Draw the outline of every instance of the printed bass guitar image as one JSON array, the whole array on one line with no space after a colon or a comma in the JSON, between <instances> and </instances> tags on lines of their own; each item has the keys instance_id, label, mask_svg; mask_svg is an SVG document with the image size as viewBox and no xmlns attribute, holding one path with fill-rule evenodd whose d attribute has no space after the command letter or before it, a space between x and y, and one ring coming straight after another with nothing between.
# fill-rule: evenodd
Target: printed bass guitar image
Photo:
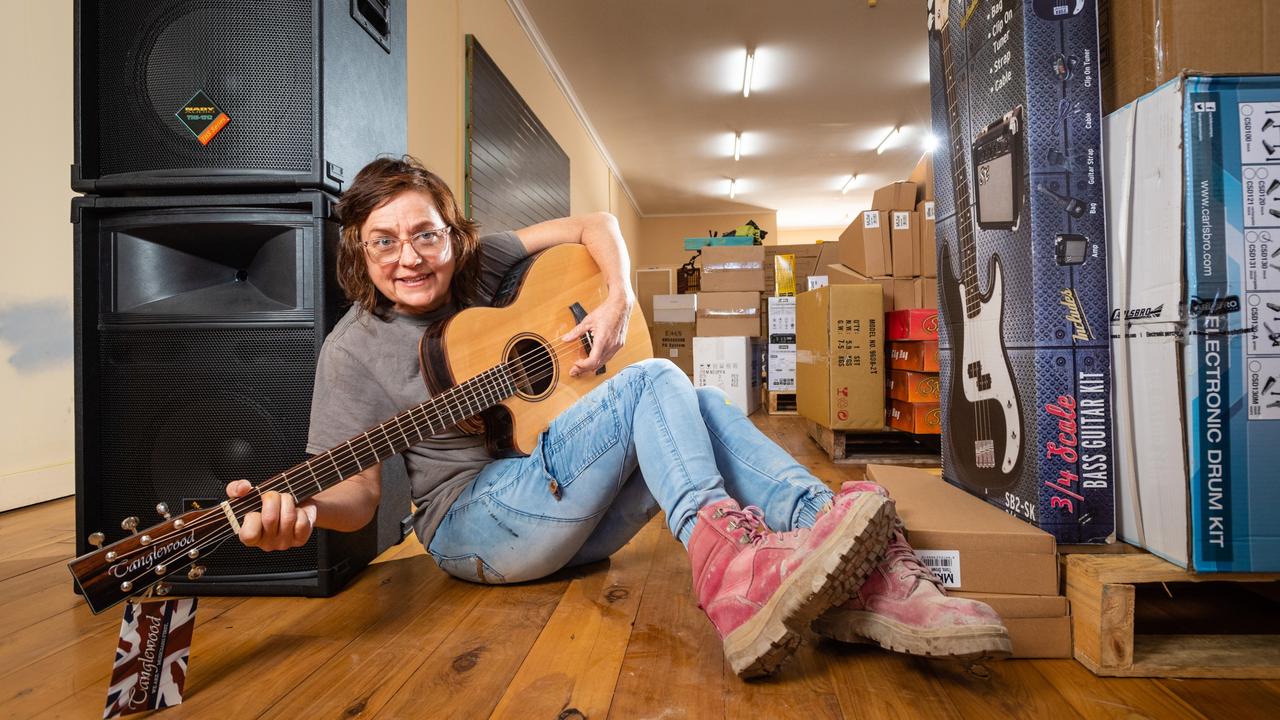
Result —
<instances>
[{"instance_id":1,"label":"printed bass guitar image","mask_svg":"<svg viewBox=\"0 0 1280 720\"><path fill-rule=\"evenodd\" d=\"M980 292L970 194L967 177L967 147L956 101L951 46L947 24L947 0L935 0L930 6L930 30L940 34L944 73L957 232L960 252L960 274L954 272L950 247L944 243L940 253L943 313L949 328L952 354L949 394L949 423L943 435L951 450L952 465L948 468L962 484L981 491L1007 488L1017 480L1023 459L1021 406L1003 339L1003 269L998 254L992 254L987 267L988 287ZM1004 118L1010 136L1022 132L1020 107Z\"/></svg>"},{"instance_id":2,"label":"printed bass guitar image","mask_svg":"<svg viewBox=\"0 0 1280 720\"><path fill-rule=\"evenodd\" d=\"M138 533L136 518L128 518L121 526L134 533L105 547L103 533L93 533L89 542L100 548L70 561L68 568L94 614L148 591L167 595L164 580L179 573L194 580L203 573L199 561L238 532L241 518L261 508L260 493L267 490L290 493L300 502L360 471L405 450L423 439L477 416L483 418L487 446L492 454L529 454L553 418L624 367L652 355L648 332L639 308L633 307L623 347L597 372L570 376L569 369L592 350L590 333L570 343L560 340L608 297L608 286L585 247L570 243L545 250L509 275L510 291L501 295L502 307L469 308L429 328L420 343L420 359L432 398L333 448L257 484L257 493L171 518L161 506L165 521Z\"/></svg>"}]
</instances>

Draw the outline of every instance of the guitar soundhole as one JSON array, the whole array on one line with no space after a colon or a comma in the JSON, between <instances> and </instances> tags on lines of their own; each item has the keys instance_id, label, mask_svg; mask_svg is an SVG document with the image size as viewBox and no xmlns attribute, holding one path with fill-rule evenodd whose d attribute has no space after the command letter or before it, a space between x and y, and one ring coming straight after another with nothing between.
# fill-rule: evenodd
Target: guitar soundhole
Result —
<instances>
[{"instance_id":1,"label":"guitar soundhole","mask_svg":"<svg viewBox=\"0 0 1280 720\"><path fill-rule=\"evenodd\" d=\"M558 365L556 359L544 340L536 335L524 335L514 338L507 348L506 361L509 364L517 395L526 400L535 401L545 397L555 387L558 371Z\"/></svg>"}]
</instances>

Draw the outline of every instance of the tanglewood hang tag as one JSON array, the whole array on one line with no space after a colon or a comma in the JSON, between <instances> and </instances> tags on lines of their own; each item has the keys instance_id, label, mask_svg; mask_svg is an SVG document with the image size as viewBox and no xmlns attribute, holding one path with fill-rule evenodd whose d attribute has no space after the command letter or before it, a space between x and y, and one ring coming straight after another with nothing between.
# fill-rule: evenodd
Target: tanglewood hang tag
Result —
<instances>
[{"instance_id":1,"label":"tanglewood hang tag","mask_svg":"<svg viewBox=\"0 0 1280 720\"><path fill-rule=\"evenodd\" d=\"M173 599L132 601L126 604L103 718L106 719L180 704L187 674L189 653L195 621L196 598Z\"/></svg>"}]
</instances>

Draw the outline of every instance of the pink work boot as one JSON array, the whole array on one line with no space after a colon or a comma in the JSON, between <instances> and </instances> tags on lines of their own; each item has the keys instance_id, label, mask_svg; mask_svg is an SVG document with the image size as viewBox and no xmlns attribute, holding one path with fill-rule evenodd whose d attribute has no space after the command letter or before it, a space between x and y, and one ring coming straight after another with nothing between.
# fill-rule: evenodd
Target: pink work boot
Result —
<instances>
[{"instance_id":1,"label":"pink work boot","mask_svg":"<svg viewBox=\"0 0 1280 720\"><path fill-rule=\"evenodd\" d=\"M799 645L804 629L822 612L847 599L874 567L886 544L893 519L891 502L873 494L858 494L837 500L829 511L824 512L812 528L782 533L771 532L763 522L761 510L753 506L743 509L731 498L702 508L688 544L695 596L723 639L725 655L735 673L746 679L775 672Z\"/></svg>"},{"instance_id":2,"label":"pink work boot","mask_svg":"<svg viewBox=\"0 0 1280 720\"><path fill-rule=\"evenodd\" d=\"M894 651L923 656L969 659L1007 657L1011 652L1011 644L1004 623L991 607L978 601L947 596L940 581L918 558L907 542L901 528L896 527L884 559L849 601L826 612L814 622L812 628L817 634L844 642L869 642ZM873 482L844 483L837 500L850 496L873 495L888 498L888 492Z\"/></svg>"}]
</instances>

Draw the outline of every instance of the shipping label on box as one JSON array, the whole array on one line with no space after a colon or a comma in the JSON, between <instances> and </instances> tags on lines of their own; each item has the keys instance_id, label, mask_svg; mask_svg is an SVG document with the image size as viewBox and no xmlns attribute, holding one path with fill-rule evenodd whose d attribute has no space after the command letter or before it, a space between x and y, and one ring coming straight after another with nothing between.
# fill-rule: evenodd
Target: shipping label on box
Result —
<instances>
[{"instance_id":1,"label":"shipping label on box","mask_svg":"<svg viewBox=\"0 0 1280 720\"><path fill-rule=\"evenodd\" d=\"M687 374L693 375L693 352L692 343L696 327L694 323L655 323L651 329L651 339L653 346L653 353L655 358L664 358L671 361Z\"/></svg>"},{"instance_id":2,"label":"shipping label on box","mask_svg":"<svg viewBox=\"0 0 1280 720\"><path fill-rule=\"evenodd\" d=\"M940 0L930 12L930 51L933 130L942 146L934 155L935 201L944 418L944 476L982 498L1056 533L1063 542L1106 542L1113 536L1115 503L1112 469L1106 218L1102 162L1096 1L1028 2L1021 0Z\"/></svg>"},{"instance_id":3,"label":"shipping label on box","mask_svg":"<svg viewBox=\"0 0 1280 720\"><path fill-rule=\"evenodd\" d=\"M919 263L919 274L924 277L937 278L937 257L935 215L935 205L933 200L926 200L919 204L916 211L919 218L920 230L918 235L917 256Z\"/></svg>"},{"instance_id":4,"label":"shipping label on box","mask_svg":"<svg viewBox=\"0 0 1280 720\"><path fill-rule=\"evenodd\" d=\"M829 283L829 279L827 275L812 275L807 278L807 290L814 290L821 287L826 287Z\"/></svg>"},{"instance_id":5,"label":"shipping label on box","mask_svg":"<svg viewBox=\"0 0 1280 720\"><path fill-rule=\"evenodd\" d=\"M764 344L759 338L743 337L700 337L694 337L694 386L699 387L717 387L724 391L731 402L749 415L758 408L761 396L760 383L763 367Z\"/></svg>"},{"instance_id":6,"label":"shipping label on box","mask_svg":"<svg viewBox=\"0 0 1280 720\"><path fill-rule=\"evenodd\" d=\"M652 305L651 314L653 323L696 323L697 294L676 295L672 294L660 294L652 296Z\"/></svg>"},{"instance_id":7,"label":"shipping label on box","mask_svg":"<svg viewBox=\"0 0 1280 720\"><path fill-rule=\"evenodd\" d=\"M800 414L827 428L845 430L880 430L884 428L885 386L884 329L881 290L873 285L835 285L801 294L797 299L797 348L796 359L797 405Z\"/></svg>"},{"instance_id":8,"label":"shipping label on box","mask_svg":"<svg viewBox=\"0 0 1280 720\"><path fill-rule=\"evenodd\" d=\"M1198 572L1280 571L1280 514L1257 509L1280 507L1280 484L1275 481L1280 460L1280 284L1280 189L1276 182L1276 148L1280 146L1280 76L1217 77L1191 75L1167 84L1107 117L1107 184L1116 208L1129 214L1112 217L1110 242L1118 265L1111 274L1114 309L1111 320L1116 377L1116 425L1121 536ZM1170 252L1181 242L1182 253Z\"/></svg>"},{"instance_id":9,"label":"shipping label on box","mask_svg":"<svg viewBox=\"0 0 1280 720\"><path fill-rule=\"evenodd\" d=\"M748 245L750 246L717 246L704 248L700 257L701 276L700 281L700 292L726 292L749 291L762 292L766 289L764 268L765 252L763 246Z\"/></svg>"},{"instance_id":10,"label":"shipping label on box","mask_svg":"<svg viewBox=\"0 0 1280 720\"><path fill-rule=\"evenodd\" d=\"M796 331L795 314L795 297L769 297L768 302L768 330L767 334L771 337L775 335L794 335Z\"/></svg>"},{"instance_id":11,"label":"shipping label on box","mask_svg":"<svg viewBox=\"0 0 1280 720\"><path fill-rule=\"evenodd\" d=\"M768 346L766 367L767 389L773 392L794 392L796 388L796 345L792 343L787 344L771 342Z\"/></svg>"}]
</instances>

